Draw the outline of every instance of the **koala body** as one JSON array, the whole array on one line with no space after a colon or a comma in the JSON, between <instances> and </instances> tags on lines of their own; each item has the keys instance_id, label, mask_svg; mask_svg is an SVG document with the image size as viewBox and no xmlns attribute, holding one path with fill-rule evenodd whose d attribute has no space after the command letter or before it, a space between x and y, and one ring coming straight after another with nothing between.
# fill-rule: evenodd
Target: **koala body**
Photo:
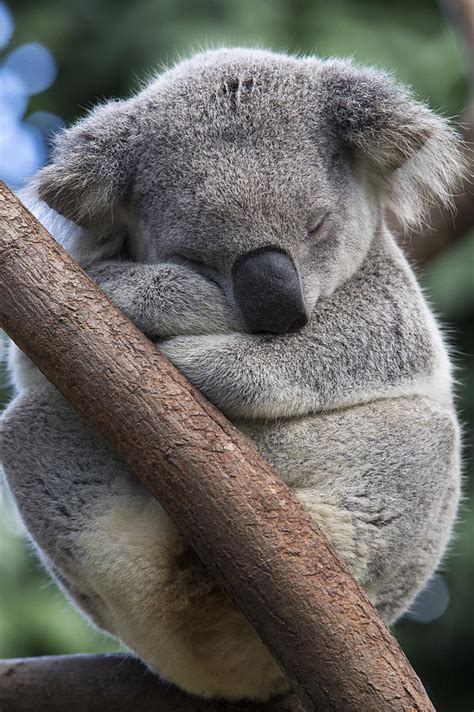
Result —
<instances>
[{"instance_id":1,"label":"koala body","mask_svg":"<svg viewBox=\"0 0 474 712\"><path fill-rule=\"evenodd\" d=\"M75 256L119 308L248 436L300 499L389 624L402 614L438 565L449 539L459 500L459 433L452 399L451 368L442 337L412 273L386 224L387 209L407 224L420 219L431 199L445 200L459 169L456 139L447 125L385 74L337 60L299 59L267 52L236 49L206 52L164 73L131 99L103 104L59 138L52 164L41 171L22 198L59 240ZM159 674L190 692L208 697L265 699L288 688L288 681L252 628L213 582L158 503L18 349L12 347L9 361L18 392L2 419L2 460L8 485L40 557L67 594L99 627L120 638Z\"/></svg>"}]
</instances>

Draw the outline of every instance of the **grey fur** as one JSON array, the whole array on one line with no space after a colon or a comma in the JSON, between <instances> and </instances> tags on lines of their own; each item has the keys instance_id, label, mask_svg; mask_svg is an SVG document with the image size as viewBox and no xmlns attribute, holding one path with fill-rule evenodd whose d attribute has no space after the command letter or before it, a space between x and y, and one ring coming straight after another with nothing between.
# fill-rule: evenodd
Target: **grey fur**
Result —
<instances>
[{"instance_id":1,"label":"grey fur","mask_svg":"<svg viewBox=\"0 0 474 712\"><path fill-rule=\"evenodd\" d=\"M102 105L60 137L52 164L41 171L25 199L113 300L202 391L231 417L287 482L325 532L389 623L401 615L438 565L449 540L459 497L459 433L453 405L450 365L442 337L410 269L385 223L387 208L408 223L419 220L432 199L447 200L449 187L460 171L457 141L449 126L385 74L338 60L298 59L262 51L222 50L199 55L164 73L131 99ZM147 492L17 349L11 348L12 371L19 393L2 418L2 460L9 486L26 525L45 562L67 592L98 625L121 638L165 677L198 694L264 698L285 688L286 683L246 629L240 637L201 619L192 639L178 650L157 642L177 612L166 598L164 584L145 601L132 598L147 577L160 579L160 561L148 565L151 536L130 513L156 507ZM268 247L286 251L298 270L310 323L297 333L280 336L246 333L232 290L232 266L244 253ZM158 508L148 519L151 529L160 520L155 547L165 542L170 580L177 581L187 566L182 560L183 542ZM113 563L117 521L123 522L119 573ZM206 574L201 571L193 581L207 601ZM236 658L239 646L246 651L246 663ZM54 212L35 199L35 190ZM126 530L130 516L137 526ZM125 573L132 564L134 581Z\"/></svg>"}]
</instances>

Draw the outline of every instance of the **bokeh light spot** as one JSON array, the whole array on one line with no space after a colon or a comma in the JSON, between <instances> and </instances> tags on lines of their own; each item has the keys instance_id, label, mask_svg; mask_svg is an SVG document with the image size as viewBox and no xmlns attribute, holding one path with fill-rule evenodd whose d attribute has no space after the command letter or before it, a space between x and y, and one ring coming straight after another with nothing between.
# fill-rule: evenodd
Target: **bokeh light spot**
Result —
<instances>
[{"instance_id":1,"label":"bokeh light spot","mask_svg":"<svg viewBox=\"0 0 474 712\"><path fill-rule=\"evenodd\" d=\"M27 117L26 122L27 125L32 126L39 130L45 141L50 145L55 135L64 128L65 124L64 120L56 114L44 111L39 111L31 114Z\"/></svg>"},{"instance_id":2,"label":"bokeh light spot","mask_svg":"<svg viewBox=\"0 0 474 712\"><path fill-rule=\"evenodd\" d=\"M6 120L21 119L26 108L28 100L23 81L13 72L4 68L0 68L0 127Z\"/></svg>"},{"instance_id":3,"label":"bokeh light spot","mask_svg":"<svg viewBox=\"0 0 474 712\"><path fill-rule=\"evenodd\" d=\"M448 607L450 596L448 587L443 577L439 574L435 574L430 580L423 590L419 593L405 617L417 623L429 623L434 621L441 617Z\"/></svg>"},{"instance_id":4,"label":"bokeh light spot","mask_svg":"<svg viewBox=\"0 0 474 712\"><path fill-rule=\"evenodd\" d=\"M20 188L28 177L38 170L44 162L46 157L46 151L43 139L39 130L24 124L12 123L1 128L0 137L0 180L3 180L13 188Z\"/></svg>"},{"instance_id":5,"label":"bokeh light spot","mask_svg":"<svg viewBox=\"0 0 474 712\"><path fill-rule=\"evenodd\" d=\"M0 2L0 49L6 46L10 40L13 34L14 27L14 23L13 18L8 7L4 3Z\"/></svg>"},{"instance_id":6,"label":"bokeh light spot","mask_svg":"<svg viewBox=\"0 0 474 712\"><path fill-rule=\"evenodd\" d=\"M22 81L25 87L25 90L29 95L41 92L48 88L54 82L57 72L55 61L50 51L46 47L34 41L33 43L25 44L12 51L7 57L4 63L4 67L17 75Z\"/></svg>"}]
</instances>

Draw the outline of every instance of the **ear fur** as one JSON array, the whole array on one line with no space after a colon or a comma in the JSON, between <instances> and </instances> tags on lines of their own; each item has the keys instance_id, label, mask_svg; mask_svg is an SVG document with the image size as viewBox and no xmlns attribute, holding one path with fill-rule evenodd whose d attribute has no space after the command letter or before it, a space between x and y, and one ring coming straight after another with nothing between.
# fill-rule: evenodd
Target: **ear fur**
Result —
<instances>
[{"instance_id":1,"label":"ear fur","mask_svg":"<svg viewBox=\"0 0 474 712\"><path fill-rule=\"evenodd\" d=\"M346 60L330 60L323 63L321 69L322 109L329 124L343 142L369 163L369 174L384 203L396 214L398 219L408 227L423 221L425 212L434 202L449 203L452 188L464 172L460 138L445 119L435 114L424 104L415 100L407 88L396 83L390 75L374 69L361 68Z\"/></svg>"},{"instance_id":2,"label":"ear fur","mask_svg":"<svg viewBox=\"0 0 474 712\"><path fill-rule=\"evenodd\" d=\"M41 170L34 179L33 186L41 200L45 201L52 209L81 226L97 228L102 235L113 223L133 177L134 167L133 131L136 120L132 99L127 101L112 101L97 107L85 118L59 135L55 144L52 163Z\"/></svg>"}]
</instances>

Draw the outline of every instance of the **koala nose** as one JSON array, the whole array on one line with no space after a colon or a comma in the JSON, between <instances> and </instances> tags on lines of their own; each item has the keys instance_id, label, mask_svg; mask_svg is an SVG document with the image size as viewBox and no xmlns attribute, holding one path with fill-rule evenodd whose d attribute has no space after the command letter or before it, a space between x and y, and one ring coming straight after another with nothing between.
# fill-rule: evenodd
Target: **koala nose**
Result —
<instances>
[{"instance_id":1,"label":"koala nose","mask_svg":"<svg viewBox=\"0 0 474 712\"><path fill-rule=\"evenodd\" d=\"M302 293L299 276L291 258L283 252L269 248L263 251L259 250L247 254L237 260L233 270L233 286L234 296L243 316L246 326L251 333L269 332L276 334L283 334L295 332L303 328L308 322L308 315Z\"/></svg>"}]
</instances>

